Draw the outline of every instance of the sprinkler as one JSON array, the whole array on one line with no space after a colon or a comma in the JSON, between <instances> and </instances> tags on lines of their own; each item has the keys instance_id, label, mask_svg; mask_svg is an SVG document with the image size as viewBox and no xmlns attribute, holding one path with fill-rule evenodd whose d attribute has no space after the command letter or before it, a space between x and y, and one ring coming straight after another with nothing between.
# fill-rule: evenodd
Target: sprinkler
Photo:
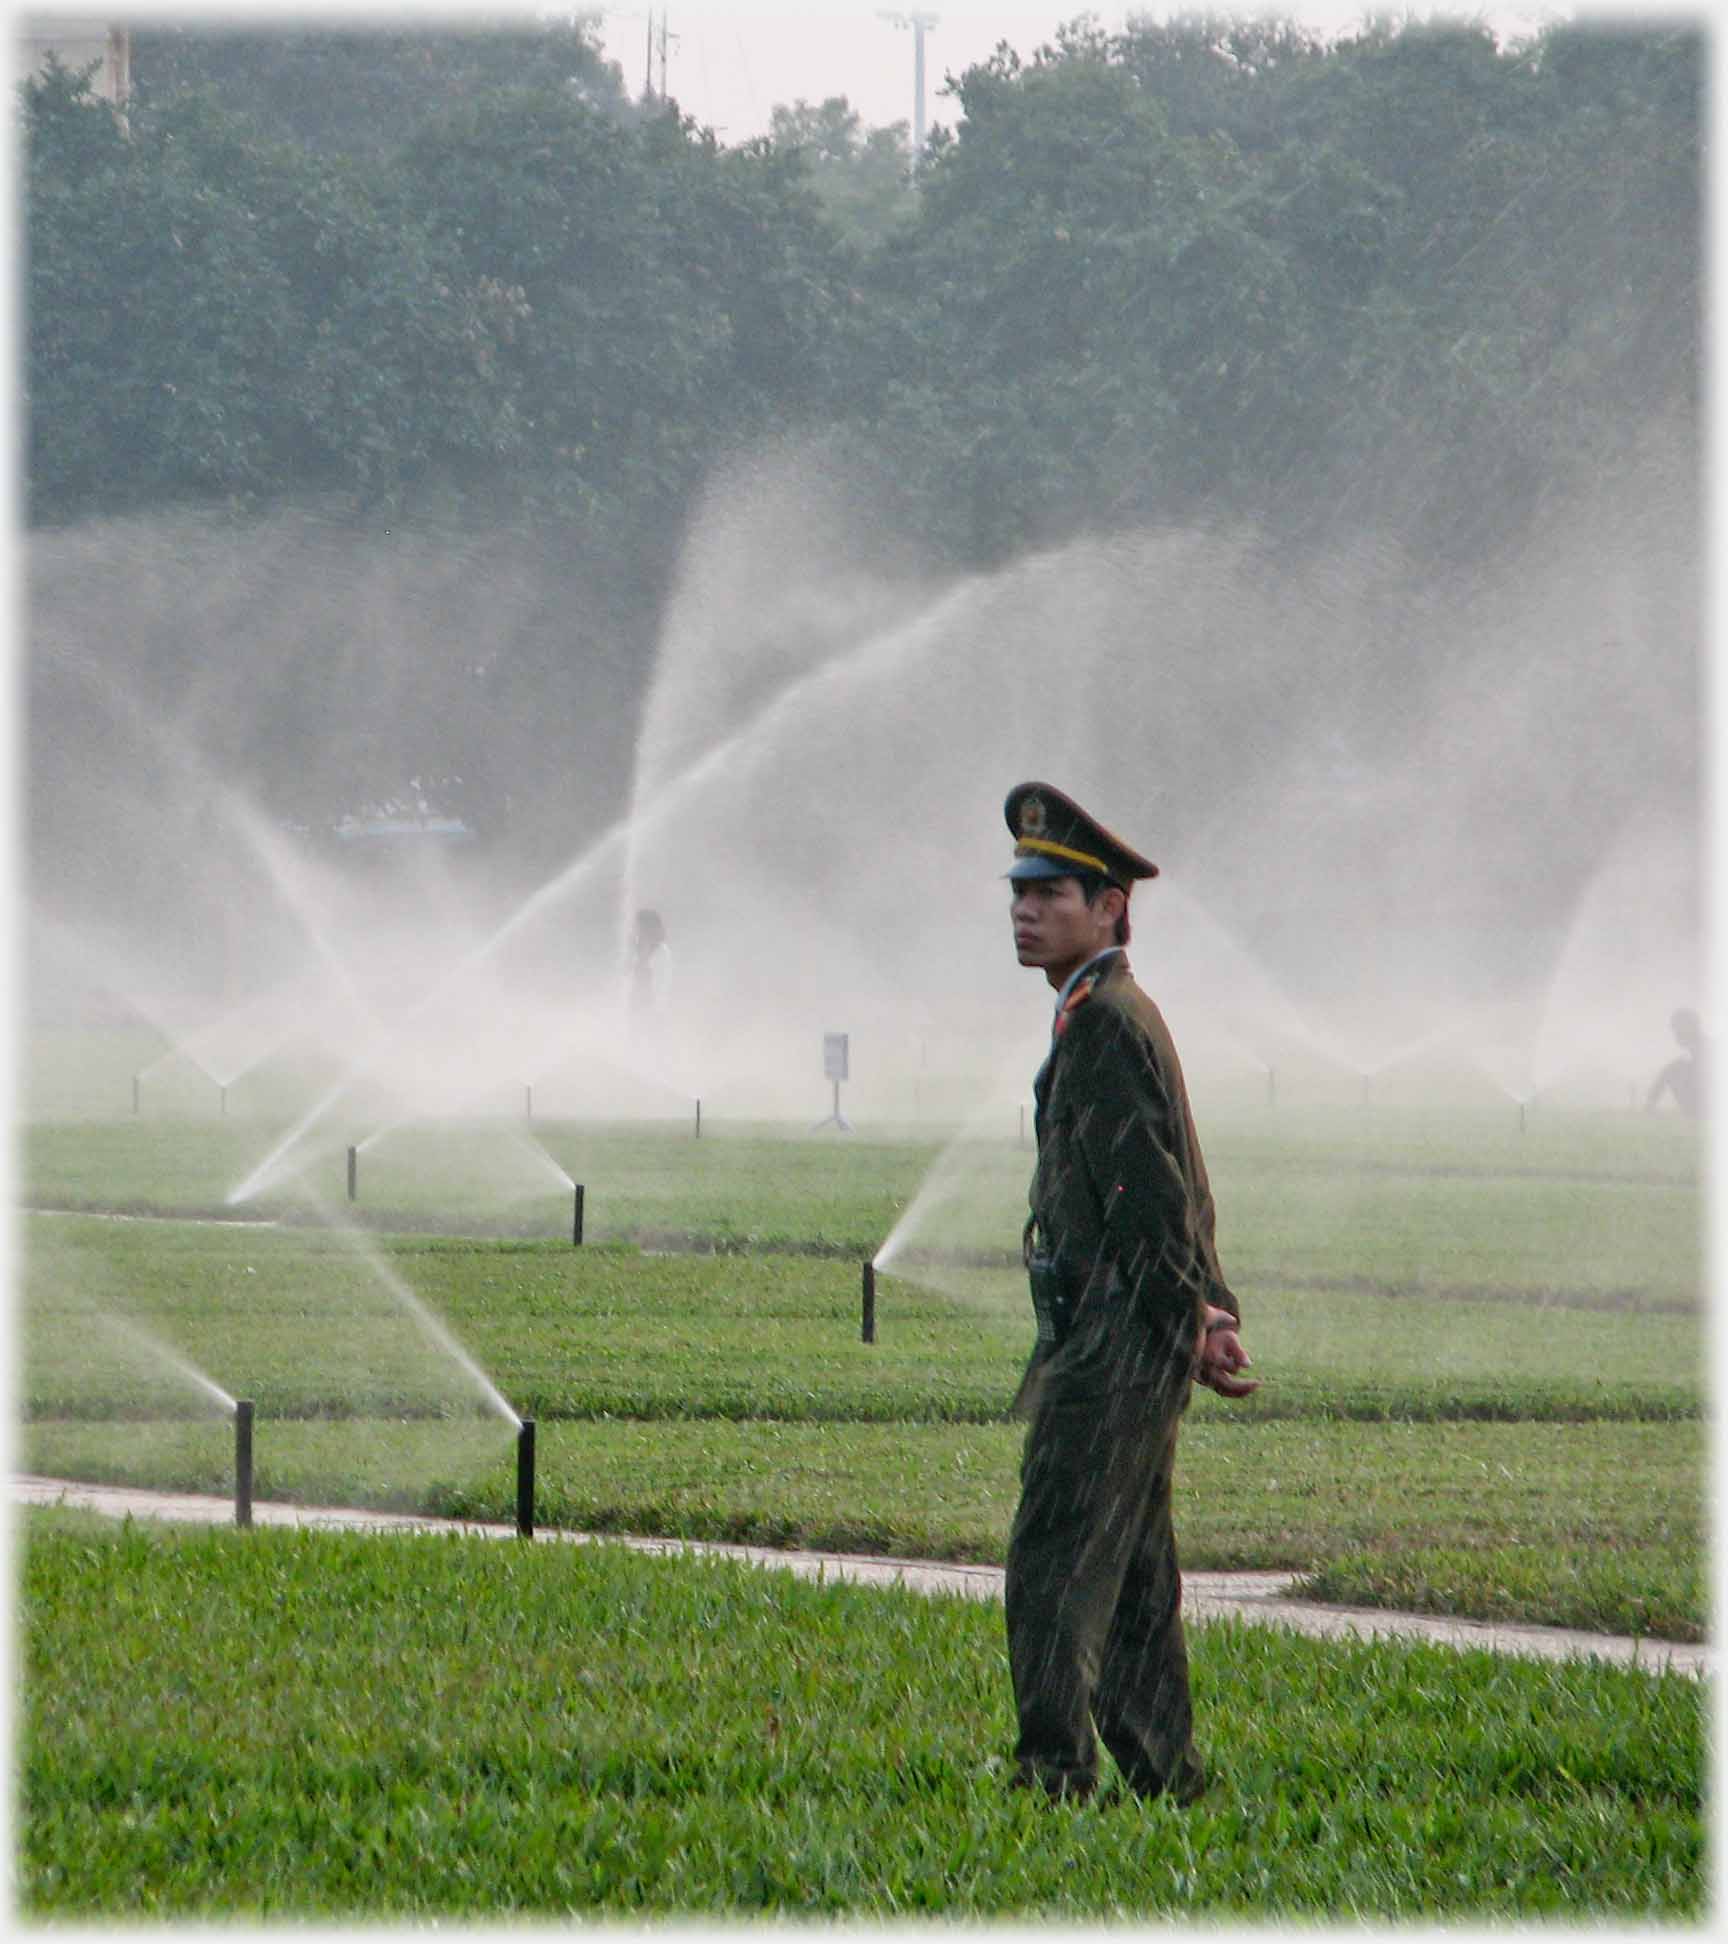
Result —
<instances>
[{"instance_id":1,"label":"sprinkler","mask_svg":"<svg viewBox=\"0 0 1728 1944\"><path fill-rule=\"evenodd\" d=\"M219 1089L219 1111L224 1118L227 1114L227 1085L222 1085Z\"/></svg>"},{"instance_id":2,"label":"sprinkler","mask_svg":"<svg viewBox=\"0 0 1728 1944\"><path fill-rule=\"evenodd\" d=\"M534 1535L535 1456L535 1420L526 1419L521 1422L517 1438L517 1503L516 1520L518 1537L531 1540Z\"/></svg>"},{"instance_id":3,"label":"sprinkler","mask_svg":"<svg viewBox=\"0 0 1728 1944\"><path fill-rule=\"evenodd\" d=\"M141 1084L141 1076L135 1074L132 1081L132 1110L135 1116L141 1112L141 1100L140 1096Z\"/></svg>"},{"instance_id":4,"label":"sprinkler","mask_svg":"<svg viewBox=\"0 0 1728 1944\"><path fill-rule=\"evenodd\" d=\"M701 1136L701 1101L699 1097L695 1101L694 1134L698 1140Z\"/></svg>"},{"instance_id":5,"label":"sprinkler","mask_svg":"<svg viewBox=\"0 0 1728 1944\"><path fill-rule=\"evenodd\" d=\"M1025 1146L1025 1107L1022 1102L1019 1107L1018 1145Z\"/></svg>"},{"instance_id":6,"label":"sprinkler","mask_svg":"<svg viewBox=\"0 0 1728 1944\"><path fill-rule=\"evenodd\" d=\"M524 1084L524 1114L526 1119L531 1121L533 1117L533 1090L531 1084Z\"/></svg>"},{"instance_id":7,"label":"sprinkler","mask_svg":"<svg viewBox=\"0 0 1728 1944\"><path fill-rule=\"evenodd\" d=\"M350 1145L347 1149L347 1196L351 1203L357 1200L358 1145Z\"/></svg>"},{"instance_id":8,"label":"sprinkler","mask_svg":"<svg viewBox=\"0 0 1728 1944\"><path fill-rule=\"evenodd\" d=\"M253 1444L254 1403L250 1400L238 1400L235 1405L236 1490L235 1495L236 1526L242 1530L252 1527Z\"/></svg>"},{"instance_id":9,"label":"sprinkler","mask_svg":"<svg viewBox=\"0 0 1728 1944\"><path fill-rule=\"evenodd\" d=\"M1519 1111L1519 1130L1522 1135L1526 1132L1526 1102L1520 1101L1518 1105Z\"/></svg>"},{"instance_id":10,"label":"sprinkler","mask_svg":"<svg viewBox=\"0 0 1728 1944\"><path fill-rule=\"evenodd\" d=\"M572 1246L579 1246L583 1245L585 1189L584 1184L574 1184Z\"/></svg>"},{"instance_id":11,"label":"sprinkler","mask_svg":"<svg viewBox=\"0 0 1728 1944\"><path fill-rule=\"evenodd\" d=\"M868 1344L875 1342L875 1267L873 1262L866 1260L862 1266L862 1300L861 1341Z\"/></svg>"}]
</instances>

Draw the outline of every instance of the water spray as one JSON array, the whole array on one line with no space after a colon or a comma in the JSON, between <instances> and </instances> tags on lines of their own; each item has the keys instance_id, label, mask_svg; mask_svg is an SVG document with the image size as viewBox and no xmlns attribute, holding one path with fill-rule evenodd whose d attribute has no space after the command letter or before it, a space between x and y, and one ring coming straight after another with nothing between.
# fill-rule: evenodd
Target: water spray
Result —
<instances>
[{"instance_id":1,"label":"water spray","mask_svg":"<svg viewBox=\"0 0 1728 1944\"><path fill-rule=\"evenodd\" d=\"M585 1188L584 1184L574 1184L573 1209L572 1246L582 1246L584 1238L584 1222Z\"/></svg>"},{"instance_id":2,"label":"water spray","mask_svg":"<svg viewBox=\"0 0 1728 1944\"><path fill-rule=\"evenodd\" d=\"M240 1529L250 1529L252 1525L254 1401L238 1400L235 1404L235 1508L236 1526Z\"/></svg>"},{"instance_id":3,"label":"water spray","mask_svg":"<svg viewBox=\"0 0 1728 1944\"><path fill-rule=\"evenodd\" d=\"M862 1264L862 1302L861 1341L868 1344L875 1342L875 1266L873 1261L867 1260Z\"/></svg>"},{"instance_id":4,"label":"water spray","mask_svg":"<svg viewBox=\"0 0 1728 1944\"><path fill-rule=\"evenodd\" d=\"M518 1537L531 1540L534 1535L535 1458L535 1419L523 1419L517 1434L516 1522Z\"/></svg>"},{"instance_id":5,"label":"water spray","mask_svg":"<svg viewBox=\"0 0 1728 1944\"><path fill-rule=\"evenodd\" d=\"M351 1203L357 1201L358 1156L359 1150L357 1145L350 1145L346 1151L347 1179L347 1198Z\"/></svg>"}]
</instances>

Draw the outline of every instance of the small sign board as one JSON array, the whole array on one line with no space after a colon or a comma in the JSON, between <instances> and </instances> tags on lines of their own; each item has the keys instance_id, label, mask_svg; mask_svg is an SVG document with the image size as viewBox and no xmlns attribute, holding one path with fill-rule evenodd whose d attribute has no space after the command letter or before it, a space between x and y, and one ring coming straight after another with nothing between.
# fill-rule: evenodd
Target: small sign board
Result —
<instances>
[{"instance_id":1,"label":"small sign board","mask_svg":"<svg viewBox=\"0 0 1728 1944\"><path fill-rule=\"evenodd\" d=\"M823 1044L824 1077L837 1082L848 1080L849 1035L842 1033L829 1033L824 1035Z\"/></svg>"}]
</instances>

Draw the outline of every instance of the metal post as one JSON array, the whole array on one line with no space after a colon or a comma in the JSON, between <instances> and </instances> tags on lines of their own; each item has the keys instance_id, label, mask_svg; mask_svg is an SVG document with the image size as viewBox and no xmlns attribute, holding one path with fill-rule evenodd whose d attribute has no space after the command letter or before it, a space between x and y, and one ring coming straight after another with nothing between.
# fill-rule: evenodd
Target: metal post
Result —
<instances>
[{"instance_id":1,"label":"metal post","mask_svg":"<svg viewBox=\"0 0 1728 1944\"><path fill-rule=\"evenodd\" d=\"M866 1260L862 1266L862 1303L861 1340L866 1344L875 1342L875 1270L873 1262Z\"/></svg>"},{"instance_id":2,"label":"metal post","mask_svg":"<svg viewBox=\"0 0 1728 1944\"><path fill-rule=\"evenodd\" d=\"M357 1185L358 1145L350 1145L347 1150L347 1195L350 1202L357 1202Z\"/></svg>"},{"instance_id":3,"label":"metal post","mask_svg":"<svg viewBox=\"0 0 1728 1944\"><path fill-rule=\"evenodd\" d=\"M925 139L925 59L924 34L927 25L933 25L935 21L925 16L913 16L915 55L915 91L914 152L915 158L921 158Z\"/></svg>"},{"instance_id":4,"label":"metal post","mask_svg":"<svg viewBox=\"0 0 1728 1944\"><path fill-rule=\"evenodd\" d=\"M584 1216L585 1188L583 1184L574 1184L572 1241L573 1246L581 1246L584 1238Z\"/></svg>"},{"instance_id":5,"label":"metal post","mask_svg":"<svg viewBox=\"0 0 1728 1944\"><path fill-rule=\"evenodd\" d=\"M241 1529L249 1529L252 1525L254 1403L250 1400L238 1400L235 1409L236 1471L236 1526Z\"/></svg>"},{"instance_id":6,"label":"metal post","mask_svg":"<svg viewBox=\"0 0 1728 1944\"><path fill-rule=\"evenodd\" d=\"M535 1456L535 1420L529 1419L521 1421L517 1441L517 1498L516 1521L518 1535L526 1540L534 1537Z\"/></svg>"}]
</instances>

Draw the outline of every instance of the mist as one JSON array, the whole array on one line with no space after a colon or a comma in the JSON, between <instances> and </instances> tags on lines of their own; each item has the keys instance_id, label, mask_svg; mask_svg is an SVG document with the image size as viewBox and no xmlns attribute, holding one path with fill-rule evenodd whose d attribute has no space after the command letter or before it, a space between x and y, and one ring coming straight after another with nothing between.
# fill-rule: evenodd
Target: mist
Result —
<instances>
[{"instance_id":1,"label":"mist","mask_svg":"<svg viewBox=\"0 0 1728 1944\"><path fill-rule=\"evenodd\" d=\"M1682 442L1651 434L1636 469L1552 503L1514 551L1437 577L1384 532L1296 556L1246 525L1142 527L1031 552L988 574L936 574L819 441L780 440L739 455L713 478L687 533L646 671L598 647L577 587L502 534L337 527L302 509L252 522L128 519L30 539L29 1021L144 1025L224 1087L281 1067L325 1075L378 1116L510 1112L539 1081L547 1111L800 1117L823 1109L822 1034L851 1035L850 1101L875 1117L960 1116L1022 1092L1042 1031L1043 1001L1008 949L1002 795L1025 776L1068 789L1162 866L1135 898L1133 961L1183 1039L1197 1096L1252 1091L1274 1066L1325 1099L1383 1073L1437 1097L1564 1088L1616 1104L1664 1058L1671 1010L1699 1004L1700 607L1695 502ZM631 1017L623 961L634 912L663 917L674 977L653 1017ZM281 811L320 768L359 785L335 828ZM548 679L506 707L531 639ZM532 829L489 830L486 807L513 797Z\"/></svg>"}]
</instances>

